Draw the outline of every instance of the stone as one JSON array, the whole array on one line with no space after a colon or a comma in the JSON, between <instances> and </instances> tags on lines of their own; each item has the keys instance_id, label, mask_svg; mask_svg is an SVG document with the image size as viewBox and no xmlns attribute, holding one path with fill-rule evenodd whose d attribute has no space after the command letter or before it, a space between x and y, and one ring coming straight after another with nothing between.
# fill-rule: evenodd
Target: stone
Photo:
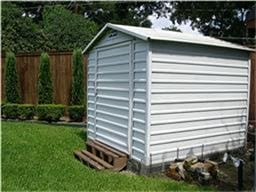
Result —
<instances>
[{"instance_id":1,"label":"stone","mask_svg":"<svg viewBox=\"0 0 256 192\"><path fill-rule=\"evenodd\" d=\"M196 163L190 166L189 171L194 172L203 172L201 171L205 170L205 166L204 163L200 162L197 162L199 163Z\"/></svg>"},{"instance_id":2,"label":"stone","mask_svg":"<svg viewBox=\"0 0 256 192\"><path fill-rule=\"evenodd\" d=\"M176 163L177 167L177 170L181 177L181 178L185 180L185 177L186 171L183 166L185 164L182 162L178 162L180 163Z\"/></svg>"},{"instance_id":3,"label":"stone","mask_svg":"<svg viewBox=\"0 0 256 192\"><path fill-rule=\"evenodd\" d=\"M171 178L175 180L176 180L180 181L182 178L178 171L178 167L176 163L174 163L170 165L166 172L166 175Z\"/></svg>"},{"instance_id":4,"label":"stone","mask_svg":"<svg viewBox=\"0 0 256 192\"><path fill-rule=\"evenodd\" d=\"M184 161L184 167L186 170L190 169L191 165L192 165L198 162L198 158L196 156L192 155L187 157L186 158Z\"/></svg>"}]
</instances>

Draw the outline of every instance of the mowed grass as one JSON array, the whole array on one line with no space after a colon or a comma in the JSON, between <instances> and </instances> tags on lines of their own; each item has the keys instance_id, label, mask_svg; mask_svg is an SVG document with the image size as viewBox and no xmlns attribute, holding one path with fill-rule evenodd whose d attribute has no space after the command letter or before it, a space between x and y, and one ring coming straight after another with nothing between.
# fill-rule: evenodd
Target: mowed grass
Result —
<instances>
[{"instance_id":1,"label":"mowed grass","mask_svg":"<svg viewBox=\"0 0 256 192\"><path fill-rule=\"evenodd\" d=\"M196 191L209 190L209 188L200 188L194 185L190 185L183 182L177 182L169 179L132 175L128 175L106 171L96 171L85 166L75 159L73 155L73 150L84 148L84 144L85 134L84 129L31 123L19 122L2 122L2 191L9 191L14 190L18 191L25 190L55 191L53 190L68 191L186 191Z\"/></svg>"}]
</instances>

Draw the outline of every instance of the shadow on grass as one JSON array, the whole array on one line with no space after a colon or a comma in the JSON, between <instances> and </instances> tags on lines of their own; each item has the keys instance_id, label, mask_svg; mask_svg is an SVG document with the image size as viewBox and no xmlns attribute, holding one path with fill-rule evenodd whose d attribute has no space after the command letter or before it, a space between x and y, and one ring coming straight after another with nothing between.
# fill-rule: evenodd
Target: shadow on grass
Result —
<instances>
[{"instance_id":1,"label":"shadow on grass","mask_svg":"<svg viewBox=\"0 0 256 192\"><path fill-rule=\"evenodd\" d=\"M87 134L85 130L81 130L77 132L74 133L83 140L86 141L87 139Z\"/></svg>"}]
</instances>

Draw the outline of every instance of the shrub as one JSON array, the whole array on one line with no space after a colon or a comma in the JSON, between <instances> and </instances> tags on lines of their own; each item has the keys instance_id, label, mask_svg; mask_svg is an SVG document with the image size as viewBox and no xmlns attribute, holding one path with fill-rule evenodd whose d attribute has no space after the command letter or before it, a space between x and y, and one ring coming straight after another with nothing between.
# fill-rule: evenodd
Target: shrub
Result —
<instances>
[{"instance_id":1,"label":"shrub","mask_svg":"<svg viewBox=\"0 0 256 192\"><path fill-rule=\"evenodd\" d=\"M19 115L18 112L18 104L10 104L8 103L7 105L6 103L2 109L3 116L4 114L6 118L9 119L17 119Z\"/></svg>"},{"instance_id":2,"label":"shrub","mask_svg":"<svg viewBox=\"0 0 256 192\"><path fill-rule=\"evenodd\" d=\"M8 54L7 52L5 63L6 67L5 65L6 72L5 70L5 86L6 102L11 103L19 103L20 99L19 92L18 79L16 65L16 59L14 53L10 52Z\"/></svg>"},{"instance_id":3,"label":"shrub","mask_svg":"<svg viewBox=\"0 0 256 192\"><path fill-rule=\"evenodd\" d=\"M33 119L33 118L35 114L35 106L30 104L21 104L23 105L18 105L18 114L20 119Z\"/></svg>"},{"instance_id":4,"label":"shrub","mask_svg":"<svg viewBox=\"0 0 256 192\"><path fill-rule=\"evenodd\" d=\"M38 103L41 104L51 104L53 100L53 88L52 84L50 66L50 62L49 57L47 53L42 53L40 59L40 69L39 73L38 90Z\"/></svg>"},{"instance_id":5,"label":"shrub","mask_svg":"<svg viewBox=\"0 0 256 192\"><path fill-rule=\"evenodd\" d=\"M63 105L46 104L45 104L41 105L38 105L37 108L37 115L39 120L44 120L50 122L54 121L58 121L60 118L60 117L64 116L65 108L65 106Z\"/></svg>"},{"instance_id":6,"label":"shrub","mask_svg":"<svg viewBox=\"0 0 256 192\"><path fill-rule=\"evenodd\" d=\"M68 112L69 116L72 121L82 121L84 116L85 116L85 109L84 105L75 105L73 106L69 106L68 108Z\"/></svg>"},{"instance_id":7,"label":"shrub","mask_svg":"<svg viewBox=\"0 0 256 192\"><path fill-rule=\"evenodd\" d=\"M77 49L73 51L73 55L72 76L72 83L71 100L71 104L74 105L80 105L84 103L84 88L85 90L84 83L84 77L83 60L82 51L81 49Z\"/></svg>"}]
</instances>

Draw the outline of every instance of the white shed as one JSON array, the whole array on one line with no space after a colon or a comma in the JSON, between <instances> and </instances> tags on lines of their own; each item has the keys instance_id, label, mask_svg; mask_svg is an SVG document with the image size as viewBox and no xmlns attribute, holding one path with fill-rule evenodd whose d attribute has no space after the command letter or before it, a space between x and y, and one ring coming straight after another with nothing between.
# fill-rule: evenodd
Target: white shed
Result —
<instances>
[{"instance_id":1,"label":"white shed","mask_svg":"<svg viewBox=\"0 0 256 192\"><path fill-rule=\"evenodd\" d=\"M187 154L192 152L196 155L209 154L239 148L245 145L248 118L250 69L249 53L252 49L213 38L208 37L154 29L121 25L107 24L85 48L84 53L88 54L88 126L87 138L91 140L97 140L111 147L119 150L129 155L129 159L145 167L153 166L179 158L184 158Z\"/></svg>"}]
</instances>

